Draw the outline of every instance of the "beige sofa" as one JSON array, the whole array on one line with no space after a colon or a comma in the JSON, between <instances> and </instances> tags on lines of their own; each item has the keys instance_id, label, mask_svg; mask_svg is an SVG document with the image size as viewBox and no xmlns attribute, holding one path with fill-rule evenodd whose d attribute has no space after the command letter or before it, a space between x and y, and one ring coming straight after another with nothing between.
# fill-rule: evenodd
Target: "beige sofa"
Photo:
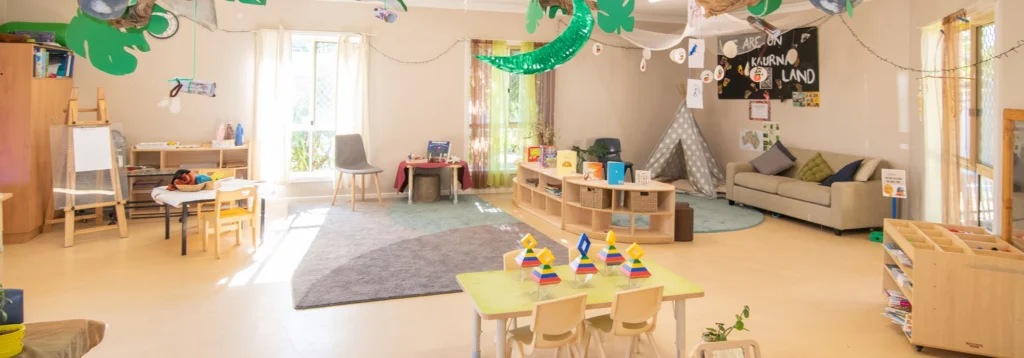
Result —
<instances>
[{"instance_id":1,"label":"beige sofa","mask_svg":"<svg viewBox=\"0 0 1024 358\"><path fill-rule=\"evenodd\" d=\"M764 175L757 172L749 162L728 163L726 194L729 204L739 203L826 226L832 228L837 236L846 230L882 227L883 219L891 216L891 204L890 199L883 197L880 177L882 168L888 168L884 160L878 167L868 182L846 182L836 183L831 187L822 186L817 183L804 182L796 178L798 170L819 151L789 148L792 155L796 157L796 165L789 169L775 176ZM833 171L837 171L849 163L858 159L870 159L857 156L820 152Z\"/></svg>"}]
</instances>

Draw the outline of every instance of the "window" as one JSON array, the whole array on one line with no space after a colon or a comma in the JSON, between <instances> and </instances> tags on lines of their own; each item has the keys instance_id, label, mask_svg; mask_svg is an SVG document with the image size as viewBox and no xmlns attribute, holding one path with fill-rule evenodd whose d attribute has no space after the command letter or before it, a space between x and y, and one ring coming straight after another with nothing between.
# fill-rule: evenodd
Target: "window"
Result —
<instances>
[{"instance_id":1,"label":"window","mask_svg":"<svg viewBox=\"0 0 1024 358\"><path fill-rule=\"evenodd\" d=\"M294 102L292 106L292 120L289 127L290 144L289 177L291 181L330 179L334 166L334 139L337 124L338 72L339 48L336 36L318 36L297 34L292 37L291 59L294 71Z\"/></svg>"},{"instance_id":2,"label":"window","mask_svg":"<svg viewBox=\"0 0 1024 358\"><path fill-rule=\"evenodd\" d=\"M995 65L993 60L980 65L968 67L954 74L961 77L961 91L960 102L963 108L959 121L960 125L960 148L961 190L963 194L960 201L962 221L965 225L975 225L984 227L990 231L994 229L995 204L993 167L996 153L995 140L1000 132L1000 121L995 105ZM959 66L967 65L993 56L995 52L995 25L989 18L972 18L971 30L962 32L961 44L964 51Z\"/></svg>"},{"instance_id":3,"label":"window","mask_svg":"<svg viewBox=\"0 0 1024 358\"><path fill-rule=\"evenodd\" d=\"M516 164L517 160L521 159L523 154L523 144L522 139L528 119L521 118L521 103L520 98L524 99L528 95L524 93L526 87L520 84L525 84L525 76L506 73L503 72L507 79L503 82L507 84L506 88L508 108L508 120L505 126L504 131L505 138L507 138L505 152L505 169L512 173L516 171ZM521 53L520 47L510 47L509 51L509 55L517 55Z\"/></svg>"}]
</instances>

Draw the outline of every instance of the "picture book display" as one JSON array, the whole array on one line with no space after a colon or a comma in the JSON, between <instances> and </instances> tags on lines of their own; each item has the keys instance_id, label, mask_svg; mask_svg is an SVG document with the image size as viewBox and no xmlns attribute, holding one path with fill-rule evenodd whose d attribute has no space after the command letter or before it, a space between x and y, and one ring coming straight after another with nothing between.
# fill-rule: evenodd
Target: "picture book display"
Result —
<instances>
[{"instance_id":1,"label":"picture book display","mask_svg":"<svg viewBox=\"0 0 1024 358\"><path fill-rule=\"evenodd\" d=\"M444 158L448 157L450 150L451 141L429 141L427 149L427 158Z\"/></svg>"},{"instance_id":2,"label":"picture book display","mask_svg":"<svg viewBox=\"0 0 1024 358\"><path fill-rule=\"evenodd\" d=\"M569 175L576 174L577 158L577 152L570 150L561 150L556 153L557 171L558 175Z\"/></svg>"},{"instance_id":3,"label":"picture book display","mask_svg":"<svg viewBox=\"0 0 1024 358\"><path fill-rule=\"evenodd\" d=\"M604 180L604 170L603 163L599 162L583 162L583 168L582 173L586 180Z\"/></svg>"},{"instance_id":4,"label":"picture book display","mask_svg":"<svg viewBox=\"0 0 1024 358\"><path fill-rule=\"evenodd\" d=\"M541 156L541 146L531 146L527 147L526 154L526 162L537 162Z\"/></svg>"},{"instance_id":5,"label":"picture book display","mask_svg":"<svg viewBox=\"0 0 1024 358\"><path fill-rule=\"evenodd\" d=\"M608 178L608 183L611 185L624 185L624 180L625 168L624 163L620 162L607 162L608 168L607 174Z\"/></svg>"},{"instance_id":6,"label":"picture book display","mask_svg":"<svg viewBox=\"0 0 1024 358\"><path fill-rule=\"evenodd\" d=\"M541 146L541 154L539 158L539 166L543 168L555 168L557 161L557 148L553 146Z\"/></svg>"}]
</instances>

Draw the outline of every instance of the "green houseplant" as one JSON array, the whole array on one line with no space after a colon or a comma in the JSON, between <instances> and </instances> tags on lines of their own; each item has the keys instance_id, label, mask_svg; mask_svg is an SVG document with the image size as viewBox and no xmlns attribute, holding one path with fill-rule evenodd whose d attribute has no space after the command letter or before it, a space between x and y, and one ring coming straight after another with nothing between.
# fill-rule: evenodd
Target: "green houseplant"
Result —
<instances>
[{"instance_id":1,"label":"green houseplant","mask_svg":"<svg viewBox=\"0 0 1024 358\"><path fill-rule=\"evenodd\" d=\"M25 333L25 326L22 324L11 324L7 325L0 325L0 358L12 357L21 353L23 348L23 340ZM11 299L7 297L2 285L0 285L0 317L5 323L9 317L4 309L5 305L13 303Z\"/></svg>"},{"instance_id":2,"label":"green houseplant","mask_svg":"<svg viewBox=\"0 0 1024 358\"><path fill-rule=\"evenodd\" d=\"M583 162L587 160L587 156L591 157L593 161L596 161L608 154L609 150L606 144L598 142L592 145L585 150L578 146L574 146L570 149L577 153L577 172L582 173Z\"/></svg>"},{"instance_id":3,"label":"green houseplant","mask_svg":"<svg viewBox=\"0 0 1024 358\"><path fill-rule=\"evenodd\" d=\"M710 327L705 330L702 335L703 342L723 342L727 341L729 334L735 331L746 331L744 319L749 318L750 308L745 305L741 313L735 315L736 321L732 326L726 328L725 323L716 323L716 327ZM718 350L713 353L713 356L704 358L744 358L744 353L742 348L735 348L733 349Z\"/></svg>"}]
</instances>

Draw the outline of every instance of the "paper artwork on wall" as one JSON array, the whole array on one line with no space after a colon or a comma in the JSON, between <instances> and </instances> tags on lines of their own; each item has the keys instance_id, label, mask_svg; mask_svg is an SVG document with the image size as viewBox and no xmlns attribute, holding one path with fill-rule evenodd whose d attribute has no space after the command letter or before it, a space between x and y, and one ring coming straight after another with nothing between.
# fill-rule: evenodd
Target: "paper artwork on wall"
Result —
<instances>
[{"instance_id":1,"label":"paper artwork on wall","mask_svg":"<svg viewBox=\"0 0 1024 358\"><path fill-rule=\"evenodd\" d=\"M765 138L762 142L762 147L764 151L768 150L778 142L781 140L781 135L780 124L776 122L768 122L763 124Z\"/></svg>"},{"instance_id":2,"label":"paper artwork on wall","mask_svg":"<svg viewBox=\"0 0 1024 358\"><path fill-rule=\"evenodd\" d=\"M697 79L688 79L687 93L686 98L686 103L688 108L703 109L703 84L701 80ZM692 62L693 57L691 57Z\"/></svg>"},{"instance_id":3,"label":"paper artwork on wall","mask_svg":"<svg viewBox=\"0 0 1024 358\"><path fill-rule=\"evenodd\" d=\"M646 64L646 59L641 58L640 65L640 70L641 72L645 72L647 67Z\"/></svg>"},{"instance_id":4,"label":"paper artwork on wall","mask_svg":"<svg viewBox=\"0 0 1024 358\"><path fill-rule=\"evenodd\" d=\"M745 150L758 151L762 151L762 139L765 134L763 131L747 129L742 129L739 134L739 138L740 148Z\"/></svg>"},{"instance_id":5,"label":"paper artwork on wall","mask_svg":"<svg viewBox=\"0 0 1024 358\"><path fill-rule=\"evenodd\" d=\"M719 81L721 81L725 76L725 68L720 65L715 68L714 75L714 80Z\"/></svg>"},{"instance_id":6,"label":"paper artwork on wall","mask_svg":"<svg viewBox=\"0 0 1024 358\"><path fill-rule=\"evenodd\" d=\"M695 39L691 38L689 41L689 47L688 45L687 55L690 59L689 68L704 68L705 39Z\"/></svg>"},{"instance_id":7,"label":"paper artwork on wall","mask_svg":"<svg viewBox=\"0 0 1024 358\"><path fill-rule=\"evenodd\" d=\"M672 61L678 64L683 64L687 57L687 50L683 48L677 48L670 52L669 56Z\"/></svg>"},{"instance_id":8,"label":"paper artwork on wall","mask_svg":"<svg viewBox=\"0 0 1024 358\"><path fill-rule=\"evenodd\" d=\"M813 92L793 92L793 106L802 108L806 107L813 108L820 108L820 92L815 91Z\"/></svg>"},{"instance_id":9,"label":"paper artwork on wall","mask_svg":"<svg viewBox=\"0 0 1024 358\"><path fill-rule=\"evenodd\" d=\"M766 121L771 121L771 105L770 101L766 100L755 100L749 102L749 120Z\"/></svg>"}]
</instances>

